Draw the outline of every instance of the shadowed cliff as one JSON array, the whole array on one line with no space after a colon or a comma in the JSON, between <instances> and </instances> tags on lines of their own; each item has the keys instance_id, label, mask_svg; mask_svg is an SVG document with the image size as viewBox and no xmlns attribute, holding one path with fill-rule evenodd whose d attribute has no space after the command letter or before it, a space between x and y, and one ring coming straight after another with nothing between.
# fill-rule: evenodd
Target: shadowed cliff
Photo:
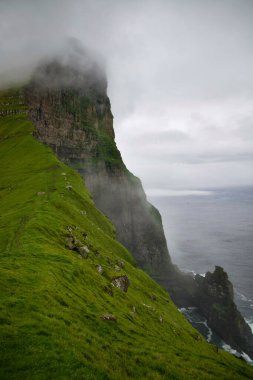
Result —
<instances>
[{"instance_id":1,"label":"shadowed cliff","mask_svg":"<svg viewBox=\"0 0 253 380\"><path fill-rule=\"evenodd\" d=\"M232 293L228 292L225 297L231 308L224 309L221 313L217 312L215 316L202 306L213 302L212 295L205 291L206 282L209 277L202 281L180 272L171 261L169 254L159 211L147 201L140 180L131 174L124 165L119 151L114 140L113 119L109 99L106 92L107 81L105 75L96 62L91 62L80 72L80 66L63 65L58 62L48 63L38 69L26 91L26 100L28 104L30 118L34 123L36 130L34 134L40 141L51 147L62 161L79 171L92 195L97 207L110 218L116 227L118 240L133 253L138 265L148 273L162 286L167 289L178 307L197 306L210 323L211 327L226 341L239 350L244 351L253 357L253 338L246 323L241 316L234 303ZM232 308L240 318L235 320L244 327L228 331L219 327L228 316ZM228 340L229 335L233 337Z\"/></svg>"},{"instance_id":2,"label":"shadowed cliff","mask_svg":"<svg viewBox=\"0 0 253 380\"><path fill-rule=\"evenodd\" d=\"M216 266L213 273L207 272L205 276L196 275L197 288L196 295L199 310L207 319L210 327L215 330L219 336L223 336L226 342L239 351L243 348L252 358L253 356L253 339L250 327L248 325L238 310L234 302L234 292L232 283L229 281L227 273L221 267Z\"/></svg>"}]
</instances>

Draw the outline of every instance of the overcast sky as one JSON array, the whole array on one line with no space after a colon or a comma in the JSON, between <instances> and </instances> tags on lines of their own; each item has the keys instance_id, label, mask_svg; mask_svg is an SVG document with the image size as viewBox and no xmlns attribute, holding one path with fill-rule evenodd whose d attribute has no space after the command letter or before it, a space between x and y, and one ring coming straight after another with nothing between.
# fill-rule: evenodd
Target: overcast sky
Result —
<instances>
[{"instance_id":1,"label":"overcast sky","mask_svg":"<svg viewBox=\"0 0 253 380\"><path fill-rule=\"evenodd\" d=\"M109 85L108 90L112 105L117 144L129 169L141 178L145 188L149 194L165 194L173 189L201 189L226 186L253 185L253 0L166 0L140 1L100 0L82 1L52 0L48 1L0 0L0 80L3 84L10 79L19 79L28 74L40 58L51 55L69 37L76 37L86 46L97 51L105 58Z\"/></svg>"}]
</instances>

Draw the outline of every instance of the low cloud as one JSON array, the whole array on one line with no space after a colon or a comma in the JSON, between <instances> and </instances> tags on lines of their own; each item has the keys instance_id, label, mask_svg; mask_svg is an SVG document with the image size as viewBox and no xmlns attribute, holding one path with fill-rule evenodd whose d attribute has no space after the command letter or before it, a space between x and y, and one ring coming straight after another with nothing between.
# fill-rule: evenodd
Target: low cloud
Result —
<instances>
[{"instance_id":1,"label":"low cloud","mask_svg":"<svg viewBox=\"0 0 253 380\"><path fill-rule=\"evenodd\" d=\"M145 187L166 189L171 188L199 188L253 184L252 164L253 77L252 73L253 61L253 0L226 0L222 1L183 0L179 2L170 0L144 1L140 0L123 2L112 0L60 0L37 2L30 0L0 1L0 87L18 81L26 81L41 59L48 59L68 50L66 42L70 37L78 40L87 49L104 57L108 81L108 92L111 100L114 117L117 143L130 170L142 178Z\"/></svg>"}]
</instances>

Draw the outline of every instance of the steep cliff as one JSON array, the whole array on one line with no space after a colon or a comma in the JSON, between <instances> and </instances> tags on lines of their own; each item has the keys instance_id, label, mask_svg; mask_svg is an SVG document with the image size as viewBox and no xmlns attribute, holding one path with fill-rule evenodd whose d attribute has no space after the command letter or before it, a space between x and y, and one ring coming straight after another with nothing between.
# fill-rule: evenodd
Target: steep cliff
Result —
<instances>
[{"instance_id":1,"label":"steep cliff","mask_svg":"<svg viewBox=\"0 0 253 380\"><path fill-rule=\"evenodd\" d=\"M240 380L252 378L253 369L243 361L207 343L190 325L176 308L166 291L135 265L132 255L115 239L115 229L111 222L96 208L87 189L78 173L58 159L52 150L33 137L34 126L28 119L22 91L0 91L0 130L0 297L0 380L88 379L92 380L145 379L187 379L214 380L219 379Z\"/></svg>"},{"instance_id":2,"label":"steep cliff","mask_svg":"<svg viewBox=\"0 0 253 380\"><path fill-rule=\"evenodd\" d=\"M106 92L106 80L103 72L99 70L95 63L87 68L82 72L79 67L68 66L53 62L40 67L35 74L30 84L26 89L26 100L28 105L30 118L35 126L34 135L42 142L50 146L62 161L79 171L92 195L97 207L110 218L116 227L117 237L120 242L132 252L138 265L148 273L162 286L168 290L173 300L179 307L192 306L201 306L202 302L201 289L203 284L192 277L181 272L171 261L168 251L160 214L147 200L140 181L128 171L123 162L114 140L113 119L110 106L110 102ZM231 330L230 335L235 335L232 341L237 343L232 346L241 349L252 355L249 345ZM223 329L215 329L220 320L217 313L216 322L211 325L224 339L228 336L223 333ZM206 311L205 315L209 321L210 315ZM229 300L236 306L228 293ZM210 303L212 298L206 293ZM247 324L241 319L241 323Z\"/></svg>"},{"instance_id":3,"label":"steep cliff","mask_svg":"<svg viewBox=\"0 0 253 380\"><path fill-rule=\"evenodd\" d=\"M220 267L216 266L214 273L207 272L204 278L198 274L195 279L197 283L196 299L198 300L198 307L200 311L207 319L210 327L216 331L218 335L223 337L226 342L239 351L243 348L252 358L253 356L253 336L250 327L246 324L244 319L238 310L234 302L233 284L229 281L227 273Z\"/></svg>"},{"instance_id":4,"label":"steep cliff","mask_svg":"<svg viewBox=\"0 0 253 380\"><path fill-rule=\"evenodd\" d=\"M140 180L131 174L126 168L114 140L113 119L109 99L106 93L106 80L101 76L88 83L87 77L94 76L94 70L90 70L83 75L83 80L77 80L80 76L79 69L64 67L55 62L38 69L33 81L26 91L29 106L31 119L36 127L35 135L38 139L51 147L63 161L79 171L91 193L97 206L111 219L117 228L117 237L133 254L139 266L147 271L157 282L166 287L168 280L168 273L175 271L169 256L160 215L158 211L146 199Z\"/></svg>"}]
</instances>

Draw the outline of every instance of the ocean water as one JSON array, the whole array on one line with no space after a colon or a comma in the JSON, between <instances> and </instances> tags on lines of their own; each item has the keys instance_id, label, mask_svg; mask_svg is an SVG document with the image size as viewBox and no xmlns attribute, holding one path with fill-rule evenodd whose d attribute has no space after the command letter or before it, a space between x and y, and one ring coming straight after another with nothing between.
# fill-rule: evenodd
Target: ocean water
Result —
<instances>
[{"instance_id":1,"label":"ocean water","mask_svg":"<svg viewBox=\"0 0 253 380\"><path fill-rule=\"evenodd\" d=\"M235 301L242 314L253 330L253 187L243 188L215 189L198 192L180 192L178 196L176 192L169 196L148 196L149 201L158 208L162 216L164 229L171 257L174 263L178 265L181 270L202 274L214 270L215 265L223 266L234 286L235 294ZM203 320L196 323L203 323L207 340L211 333ZM190 319L194 313L192 310L184 311ZM212 337L211 341L216 340Z\"/></svg>"}]
</instances>

